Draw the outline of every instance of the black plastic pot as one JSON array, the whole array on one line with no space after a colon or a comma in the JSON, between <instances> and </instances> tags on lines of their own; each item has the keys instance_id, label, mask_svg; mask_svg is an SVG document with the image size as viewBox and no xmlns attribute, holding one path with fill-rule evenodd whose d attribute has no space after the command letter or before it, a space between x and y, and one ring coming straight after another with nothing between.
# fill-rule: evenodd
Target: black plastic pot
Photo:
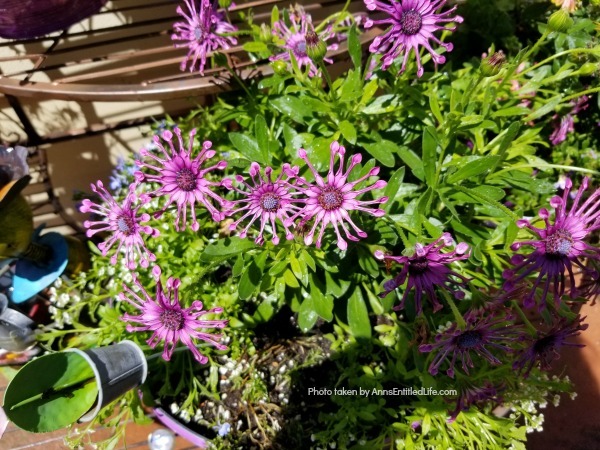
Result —
<instances>
[{"instance_id":1,"label":"black plastic pot","mask_svg":"<svg viewBox=\"0 0 600 450\"><path fill-rule=\"evenodd\" d=\"M92 421L102 408L123 394L141 384L145 381L147 374L147 362L144 354L136 343L126 340L113 345L85 350L73 349L68 350L79 354L85 358L94 371L98 387L98 395L96 403L91 410L80 418L80 422Z\"/></svg>"}]
</instances>

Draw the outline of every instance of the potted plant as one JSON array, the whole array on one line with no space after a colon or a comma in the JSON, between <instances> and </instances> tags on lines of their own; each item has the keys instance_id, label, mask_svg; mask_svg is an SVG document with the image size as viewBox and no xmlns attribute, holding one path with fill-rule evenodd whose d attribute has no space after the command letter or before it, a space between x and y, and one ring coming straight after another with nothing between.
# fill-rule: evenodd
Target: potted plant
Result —
<instances>
[{"instance_id":1,"label":"potted plant","mask_svg":"<svg viewBox=\"0 0 600 450\"><path fill-rule=\"evenodd\" d=\"M590 125L600 118L590 99L599 89L588 84L599 59L589 10L536 13L540 31L530 23L526 34L537 40L519 50L509 38L498 40L507 50L455 56L450 39L463 40L490 5L467 16L469 5L449 6L445 1L364 2L369 15L352 16L345 8L317 25L302 7L271 11L271 23L260 26L247 17L248 29L237 32L213 3L186 1L187 10L177 9L184 21L174 26L176 44L187 42L190 52L182 66L202 72L207 65L232 62L208 51L228 51L234 37L251 36L242 46L256 60L271 59L273 75L242 81L243 91L222 94L215 103L158 126L152 141L136 159L122 163L111 188L98 181L79 209L95 216L84 225L97 240L90 270L53 288L52 297L54 322L37 337L48 348L103 346L126 337L156 355L148 360L148 378L141 387L143 404L175 417L195 435L205 436L217 448L501 448L524 448L528 433L542 428L541 408L573 390L567 378L547 375L560 349L577 344L572 339L588 327L576 308L597 294L597 241L600 219L598 161L570 148L599 142ZM141 419L139 404L123 400L105 409L87 428L103 423L119 428L125 414ZM333 77L327 51L345 46L348 70ZM381 30L365 51L359 37L361 28ZM89 435L73 433L69 442L74 446L89 442ZM500 404L510 409L507 418L493 413ZM571 26L576 27L577 39L566 39ZM576 68L569 57L583 58Z\"/></svg>"}]
</instances>

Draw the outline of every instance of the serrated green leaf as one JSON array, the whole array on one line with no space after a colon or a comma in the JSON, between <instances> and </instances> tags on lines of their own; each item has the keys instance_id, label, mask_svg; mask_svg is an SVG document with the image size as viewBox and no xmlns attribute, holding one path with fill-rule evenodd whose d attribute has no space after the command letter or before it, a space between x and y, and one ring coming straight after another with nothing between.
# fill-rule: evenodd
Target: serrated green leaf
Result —
<instances>
[{"instance_id":1,"label":"serrated green leaf","mask_svg":"<svg viewBox=\"0 0 600 450\"><path fill-rule=\"evenodd\" d=\"M253 138L244 134L236 132L232 132L228 134L228 136L231 142L237 151L246 157L251 161L255 161L264 164L268 164L268 161L264 158L262 153L256 140Z\"/></svg>"}]
</instances>

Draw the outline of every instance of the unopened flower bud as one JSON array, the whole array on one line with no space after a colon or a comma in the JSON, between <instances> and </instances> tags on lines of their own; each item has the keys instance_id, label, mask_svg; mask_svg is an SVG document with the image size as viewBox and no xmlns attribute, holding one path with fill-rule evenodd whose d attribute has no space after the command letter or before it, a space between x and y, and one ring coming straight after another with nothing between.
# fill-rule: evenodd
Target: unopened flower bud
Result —
<instances>
[{"instance_id":1,"label":"unopened flower bud","mask_svg":"<svg viewBox=\"0 0 600 450\"><path fill-rule=\"evenodd\" d=\"M232 0L218 0L219 7L222 8L226 9L230 7L232 3Z\"/></svg>"},{"instance_id":2,"label":"unopened flower bud","mask_svg":"<svg viewBox=\"0 0 600 450\"><path fill-rule=\"evenodd\" d=\"M260 28L259 37L260 42L268 43L266 44L271 43L273 39L273 35L271 29L268 25L263 23Z\"/></svg>"},{"instance_id":3,"label":"unopened flower bud","mask_svg":"<svg viewBox=\"0 0 600 450\"><path fill-rule=\"evenodd\" d=\"M506 61L506 58L502 50L500 50L487 57L482 60L480 67L481 74L486 77L496 76L499 73Z\"/></svg>"},{"instance_id":4,"label":"unopened flower bud","mask_svg":"<svg viewBox=\"0 0 600 450\"><path fill-rule=\"evenodd\" d=\"M577 72L581 75L586 76L592 75L593 74L598 71L600 71L600 64L591 62L585 62Z\"/></svg>"},{"instance_id":5,"label":"unopened flower bud","mask_svg":"<svg viewBox=\"0 0 600 450\"><path fill-rule=\"evenodd\" d=\"M272 61L271 65L273 68L274 72L278 75L285 75L289 73L288 66L284 61L278 60L273 62Z\"/></svg>"},{"instance_id":6,"label":"unopened flower bud","mask_svg":"<svg viewBox=\"0 0 600 450\"><path fill-rule=\"evenodd\" d=\"M548 26L551 31L562 32L566 31L573 25L573 21L568 12L561 8L550 16L548 23Z\"/></svg>"},{"instance_id":7,"label":"unopened flower bud","mask_svg":"<svg viewBox=\"0 0 600 450\"><path fill-rule=\"evenodd\" d=\"M324 58L327 51L327 46L312 29L305 34L306 52L307 56L313 61L317 63L322 62Z\"/></svg>"}]
</instances>

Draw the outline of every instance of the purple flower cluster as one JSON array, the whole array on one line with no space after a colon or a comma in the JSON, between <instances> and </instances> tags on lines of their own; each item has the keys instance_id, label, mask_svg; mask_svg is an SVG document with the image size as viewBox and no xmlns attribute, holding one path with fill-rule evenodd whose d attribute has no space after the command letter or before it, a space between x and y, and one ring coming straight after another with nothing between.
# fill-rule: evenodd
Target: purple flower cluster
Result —
<instances>
[{"instance_id":1,"label":"purple flower cluster","mask_svg":"<svg viewBox=\"0 0 600 450\"><path fill-rule=\"evenodd\" d=\"M408 61L408 56L413 50L417 63L417 76L422 77L424 70L419 55L421 46L427 50L436 64L441 64L445 63L445 57L436 53L429 41L432 41L449 52L453 49L452 43L443 43L433 34L438 31L454 31L457 27L446 27L445 24L451 22L462 23L463 18L459 16L449 17L458 8L455 6L444 12L436 13L446 4L446 0L390 0L386 2L378 0L364 0L367 9L371 11L382 11L389 17L379 20L367 19L364 25L367 29L377 25L389 27L383 35L375 38L369 48L372 53L383 54L381 70L387 70L397 58L404 55L400 72L404 72Z\"/></svg>"},{"instance_id":2,"label":"purple flower cluster","mask_svg":"<svg viewBox=\"0 0 600 450\"><path fill-rule=\"evenodd\" d=\"M326 178L322 177L311 163L304 148L298 151L298 156L305 161L315 180L312 184L302 177L298 176L299 168L285 164L281 174L275 181L271 180L272 168L265 169L265 178L258 177L260 167L256 163L251 166L250 172L254 186L249 186L240 176L235 179L248 187L245 191L235 189L246 198L231 204L245 204L237 209L227 211L228 216L244 211L243 216L231 226L234 230L239 223L247 217L251 217L251 223L260 218L261 226L256 242L263 243L263 232L267 223L271 224L274 244L280 242L276 230L275 220L279 219L286 232L286 239L293 239L290 229L295 226L302 229L312 220L313 225L304 237L305 245L312 245L317 228L320 227L315 246L321 247L325 230L331 223L337 237L337 245L342 251L347 249L346 239L356 241L367 236L352 220L349 213L355 210L379 217L386 213L380 209L373 209L371 205L385 203L388 197L382 197L372 200L358 200L357 197L369 191L385 187L387 183L381 180L361 189L355 187L380 173L378 167L373 168L365 175L353 181L348 181L349 176L357 164L361 163L362 157L359 153L352 156L348 169L344 173L344 156L347 150L335 140L330 146L330 167ZM338 156L340 160L339 167L335 172L335 160ZM245 236L248 230L248 225L240 235ZM348 224L357 235L351 234ZM299 225L294 224L299 218Z\"/></svg>"},{"instance_id":3,"label":"purple flower cluster","mask_svg":"<svg viewBox=\"0 0 600 450\"><path fill-rule=\"evenodd\" d=\"M203 310L203 303L195 300L189 308L182 308L179 297L180 280L170 277L167 282L167 292L164 292L160 279L161 269L156 265L151 272L157 281L156 297L152 298L134 275L134 283L142 293L143 299L127 286L123 285L125 292L118 295L120 299L129 303L142 312L136 316L125 313L120 320L142 324L139 326L127 325L127 330L131 332L144 331L153 331L152 336L147 340L147 344L152 348L156 347L159 342L164 342L163 359L169 361L179 340L188 347L198 362L202 364L206 363L208 358L199 352L193 339L201 340L221 350L228 348L219 342L222 336L208 333L198 330L209 328L224 328L227 324L227 320L208 320L201 318L208 314L218 314L222 312L223 308L215 308L208 310Z\"/></svg>"},{"instance_id":4,"label":"purple flower cluster","mask_svg":"<svg viewBox=\"0 0 600 450\"><path fill-rule=\"evenodd\" d=\"M554 145L558 145L567 139L567 134L574 131L574 117L580 112L584 110L588 107L588 103L589 97L585 95L572 103L573 107L571 111L562 117L555 115L553 118L553 127L554 129L550 136L550 142Z\"/></svg>"},{"instance_id":5,"label":"purple flower cluster","mask_svg":"<svg viewBox=\"0 0 600 450\"><path fill-rule=\"evenodd\" d=\"M196 0L184 0L188 10L187 14L179 5L176 12L184 18L185 22L178 22L173 25L174 31L172 38L176 48L185 47L189 49L186 57L181 64L181 71L186 70L189 61L190 63L189 70L193 72L196 68L203 76L208 55L218 50L225 50L238 43L234 37L225 34L234 32L238 29L225 20L223 14L216 11L217 2L212 0L200 0L200 7L196 7Z\"/></svg>"},{"instance_id":6,"label":"purple flower cluster","mask_svg":"<svg viewBox=\"0 0 600 450\"><path fill-rule=\"evenodd\" d=\"M483 310L470 310L464 318L466 326L461 329L456 323L451 325L449 329L437 335L433 344L421 344L419 350L426 353L437 352L429 367L429 372L435 376L444 362L448 361L448 367L445 373L453 379L455 372L455 365L458 359L461 363L461 367L465 374L469 374L469 369L474 367L472 353L486 360L493 365L498 365L502 362L490 351L492 349L506 353L511 351L510 343L522 341L524 337L522 327L511 324L513 318L509 315L498 310L493 311Z\"/></svg>"},{"instance_id":7,"label":"purple flower cluster","mask_svg":"<svg viewBox=\"0 0 600 450\"><path fill-rule=\"evenodd\" d=\"M570 280L570 296L576 298L577 292L573 266L577 266L584 272L590 271L584 265L584 259L600 261L600 249L585 242L586 238L594 231L600 229L600 189L596 189L585 201L583 196L588 187L589 179L585 178L575 195L569 210L568 205L573 181L567 178L563 195L551 197L550 204L555 211L553 224L550 220L550 212L544 207L538 212L545 224L544 228L535 227L526 219L518 220L517 225L522 228L527 228L537 235L537 239L517 242L510 247L515 251L524 246L530 246L535 249L528 255L515 254L510 260L514 267L504 271L505 289L510 291L518 283L526 281L531 274L537 274L537 278L524 300L524 305L529 308L535 304L537 287L542 287L542 294L539 301L539 309L546 307L546 296L551 292L556 304L559 303L567 287L565 272Z\"/></svg>"},{"instance_id":8,"label":"purple flower cluster","mask_svg":"<svg viewBox=\"0 0 600 450\"><path fill-rule=\"evenodd\" d=\"M308 67L310 76L314 76L318 73L318 68L308 55L307 51L306 34L315 30L314 29L311 16L307 14L302 6L296 5L290 9L289 19L290 21L289 27L283 19L274 24L272 32L276 39L281 42L281 48L283 52L271 57L271 61L283 60L284 61L290 61L292 54L300 67ZM332 25L328 25L323 31L317 33L319 40L325 42L335 37ZM327 44L327 51L332 51L338 49L338 44L334 42ZM324 62L331 63L334 62L328 58L324 58Z\"/></svg>"},{"instance_id":9,"label":"purple flower cluster","mask_svg":"<svg viewBox=\"0 0 600 450\"><path fill-rule=\"evenodd\" d=\"M390 256L379 250L375 252L375 257L381 260L392 261L402 265L402 270L397 276L384 284L384 291L379 297L384 297L406 282L406 287L400 304L395 309L403 309L409 292L414 289L417 314L422 314L422 298L424 293L433 304L433 311L436 312L442 308L435 291L436 286L443 288L450 286L463 287L468 279L447 267L451 262L467 259L469 256L467 243L461 243L456 246L455 250L445 253L440 252L444 247L453 245L453 241L449 233L444 233L440 238L425 246L419 243L415 245L414 253L410 256ZM464 294L461 290L449 288L456 298L463 298Z\"/></svg>"}]
</instances>

